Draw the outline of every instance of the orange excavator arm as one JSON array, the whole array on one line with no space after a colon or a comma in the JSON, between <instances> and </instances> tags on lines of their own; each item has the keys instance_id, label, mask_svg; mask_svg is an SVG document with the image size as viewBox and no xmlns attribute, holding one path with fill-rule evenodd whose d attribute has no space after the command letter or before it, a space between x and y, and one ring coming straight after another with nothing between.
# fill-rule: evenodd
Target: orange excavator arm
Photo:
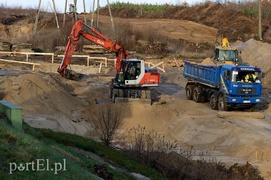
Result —
<instances>
[{"instance_id":1,"label":"orange excavator arm","mask_svg":"<svg viewBox=\"0 0 271 180\"><path fill-rule=\"evenodd\" d=\"M116 62L116 73L118 73L121 59L127 59L129 58L129 54L127 50L122 49L122 47L106 37L93 28L82 22L84 21L80 20L74 24L74 25L69 36L69 39L64 52L64 56L59 67L57 71L63 76L65 76L65 71L71 60L71 58L78 44L79 40L81 36L94 43L107 49L112 52L115 52L117 61ZM92 34L88 33L89 32L82 31L83 25L89 29L90 29Z\"/></svg>"}]
</instances>

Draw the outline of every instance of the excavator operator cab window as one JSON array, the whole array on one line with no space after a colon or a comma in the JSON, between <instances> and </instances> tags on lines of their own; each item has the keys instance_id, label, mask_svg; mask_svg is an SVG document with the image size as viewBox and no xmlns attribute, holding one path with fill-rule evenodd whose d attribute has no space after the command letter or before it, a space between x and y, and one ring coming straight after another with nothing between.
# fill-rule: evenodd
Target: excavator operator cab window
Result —
<instances>
[{"instance_id":1,"label":"excavator operator cab window","mask_svg":"<svg viewBox=\"0 0 271 180\"><path fill-rule=\"evenodd\" d=\"M219 58L222 62L223 61L229 60L229 52L224 50L221 50L219 53Z\"/></svg>"},{"instance_id":2,"label":"excavator operator cab window","mask_svg":"<svg viewBox=\"0 0 271 180\"><path fill-rule=\"evenodd\" d=\"M229 61L234 62L238 61L237 54L236 50L218 50L217 48L215 60L220 61Z\"/></svg>"},{"instance_id":3,"label":"excavator operator cab window","mask_svg":"<svg viewBox=\"0 0 271 180\"><path fill-rule=\"evenodd\" d=\"M131 80L136 80L140 73L140 62L130 62L128 65L127 69L125 75L126 73L126 78L124 79Z\"/></svg>"}]
</instances>

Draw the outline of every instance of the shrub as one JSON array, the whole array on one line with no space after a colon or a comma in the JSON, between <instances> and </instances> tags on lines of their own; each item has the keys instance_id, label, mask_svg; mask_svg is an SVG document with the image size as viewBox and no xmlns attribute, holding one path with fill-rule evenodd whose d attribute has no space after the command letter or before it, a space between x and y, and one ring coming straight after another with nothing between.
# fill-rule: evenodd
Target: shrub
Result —
<instances>
[{"instance_id":1,"label":"shrub","mask_svg":"<svg viewBox=\"0 0 271 180\"><path fill-rule=\"evenodd\" d=\"M101 106L98 105L94 110L92 119L91 120L95 128L95 130L97 134L100 139L105 145L109 146L114 138L116 131L121 127L123 122L122 113L122 109L119 104L104 104Z\"/></svg>"}]
</instances>

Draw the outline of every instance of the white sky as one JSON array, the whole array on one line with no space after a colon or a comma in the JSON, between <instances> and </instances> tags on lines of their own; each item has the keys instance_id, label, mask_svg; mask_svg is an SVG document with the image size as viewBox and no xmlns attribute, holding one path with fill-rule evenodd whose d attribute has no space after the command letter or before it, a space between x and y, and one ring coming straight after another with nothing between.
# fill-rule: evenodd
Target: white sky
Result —
<instances>
[{"instance_id":1,"label":"white sky","mask_svg":"<svg viewBox=\"0 0 271 180\"><path fill-rule=\"evenodd\" d=\"M183 2L187 2L190 4L195 3L202 2L205 0L108 0L110 2L108 3L123 2L127 2L135 4L164 4L166 3L174 5L178 4L182 4ZM39 0L0 0L0 6L10 7L14 7L31 8L36 9L38 8ZM41 9L47 11L53 11L53 5L52 0L41 0ZM65 4L65 0L54 0L55 2L57 12L61 12L60 13L64 12ZM85 0L86 11L89 12L92 8L93 4L93 0ZM83 10L83 0L77 0L77 9L79 13L84 11ZM103 6L107 5L107 0L103 0L99 0L100 6L104 7ZM67 0L67 11L69 10L68 5L74 3L74 0ZM97 7L97 2L98 0L95 0L95 7Z\"/></svg>"}]
</instances>

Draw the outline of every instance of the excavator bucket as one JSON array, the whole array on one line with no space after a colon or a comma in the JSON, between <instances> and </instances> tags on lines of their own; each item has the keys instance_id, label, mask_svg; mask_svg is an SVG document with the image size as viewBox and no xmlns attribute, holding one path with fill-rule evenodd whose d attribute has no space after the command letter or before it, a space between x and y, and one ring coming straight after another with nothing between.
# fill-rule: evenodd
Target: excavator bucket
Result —
<instances>
[{"instance_id":1,"label":"excavator bucket","mask_svg":"<svg viewBox=\"0 0 271 180\"><path fill-rule=\"evenodd\" d=\"M75 72L75 71L69 69L65 69L63 74L63 78L64 77L67 79L74 80L78 81L78 80L82 79L83 75L83 74Z\"/></svg>"}]
</instances>

